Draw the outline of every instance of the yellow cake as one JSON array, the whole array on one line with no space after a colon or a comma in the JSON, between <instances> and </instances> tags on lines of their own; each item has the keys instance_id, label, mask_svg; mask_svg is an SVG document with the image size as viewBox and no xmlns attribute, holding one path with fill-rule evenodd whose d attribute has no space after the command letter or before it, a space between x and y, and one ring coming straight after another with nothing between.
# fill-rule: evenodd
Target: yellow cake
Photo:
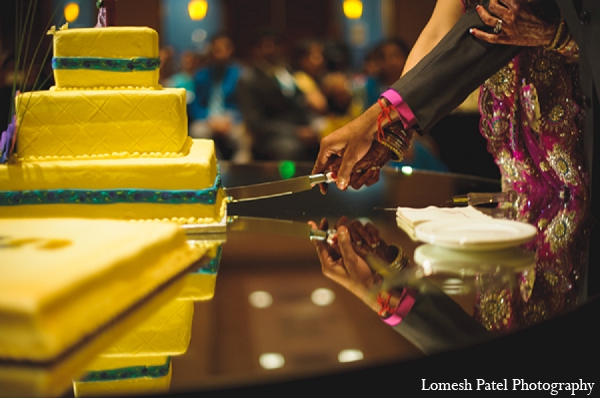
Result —
<instances>
[{"instance_id":1,"label":"yellow cake","mask_svg":"<svg viewBox=\"0 0 600 398\"><path fill-rule=\"evenodd\" d=\"M113 220L63 219L0 219L0 322L0 359L46 362L52 361L150 293L187 270L208 252L208 246L189 245L182 229L172 223L135 223Z\"/></svg>"},{"instance_id":2,"label":"yellow cake","mask_svg":"<svg viewBox=\"0 0 600 398\"><path fill-rule=\"evenodd\" d=\"M64 217L109 218L139 220L168 220L186 224L209 224L224 225L226 205L212 140L193 140L188 137L184 89L163 89L158 83L158 39L155 30L138 27L115 27L80 29L65 28L50 31L54 37L54 52L53 65L56 84L49 90L18 94L16 101L16 151L5 164L0 164L0 217Z\"/></svg>"},{"instance_id":3,"label":"yellow cake","mask_svg":"<svg viewBox=\"0 0 600 398\"><path fill-rule=\"evenodd\" d=\"M164 305L142 323L122 336L102 353L100 357L142 357L162 355L180 355L186 353L190 340L194 306L194 302L175 299Z\"/></svg>"},{"instance_id":4,"label":"yellow cake","mask_svg":"<svg viewBox=\"0 0 600 398\"><path fill-rule=\"evenodd\" d=\"M109 357L98 356L127 332L136 328L155 313L167 303L177 298L184 282L183 278L178 278L163 288L154 291L139 303L128 309L125 313L101 327L98 332L78 344L76 350L71 350L59 359L43 366L36 362L0 361L0 397L53 397L64 396L66 392L73 389L73 380L79 380L85 376L86 370L103 369L116 369L127 365L127 361L141 365L140 359L146 365L159 365L160 356L139 358ZM205 262L204 257L199 263Z\"/></svg>"},{"instance_id":5,"label":"yellow cake","mask_svg":"<svg viewBox=\"0 0 600 398\"><path fill-rule=\"evenodd\" d=\"M128 357L112 358L108 361L103 358L95 361L87 367L87 372L83 377L73 382L74 397L120 395L155 394L169 392L172 372L171 358L167 356L150 357Z\"/></svg>"},{"instance_id":6,"label":"yellow cake","mask_svg":"<svg viewBox=\"0 0 600 398\"><path fill-rule=\"evenodd\" d=\"M159 74L159 39L156 31L146 27L107 27L109 28L51 29L54 37L53 54L54 73L56 88L92 88L109 86L114 87L140 87L149 88L158 86ZM108 65L108 70L103 70L95 67L94 63L112 63L112 67ZM87 62L91 65L86 68L80 68L74 69L73 64ZM121 73L114 73L120 69Z\"/></svg>"},{"instance_id":7,"label":"yellow cake","mask_svg":"<svg viewBox=\"0 0 600 398\"><path fill-rule=\"evenodd\" d=\"M188 245L204 253L203 257L202 266L187 273L182 278L181 287L176 297L164 304L145 320L124 334L102 352L91 369L110 369L110 358L116 358L162 356L167 355L172 356L184 354L187 350L191 337L191 332L194 309L194 301L207 300L213 297L221 251L221 240L215 239L211 240L202 240L188 241Z\"/></svg>"},{"instance_id":8,"label":"yellow cake","mask_svg":"<svg viewBox=\"0 0 600 398\"><path fill-rule=\"evenodd\" d=\"M181 156L185 145L189 146L187 131L187 120L185 106L185 89L98 90L88 90L41 91L29 92L18 95L16 104L18 125L18 152L21 159L32 162L54 160L61 158L82 159L83 157L104 158L131 156L137 154L164 157Z\"/></svg>"},{"instance_id":9,"label":"yellow cake","mask_svg":"<svg viewBox=\"0 0 600 398\"><path fill-rule=\"evenodd\" d=\"M210 262L202 267L187 274L184 279L184 284L182 290L178 296L179 300L204 301L212 299L215 293L216 281L222 253L222 245L221 244L209 250L208 255ZM201 246L206 245L206 241L194 241L188 240L188 244L197 245Z\"/></svg>"}]
</instances>

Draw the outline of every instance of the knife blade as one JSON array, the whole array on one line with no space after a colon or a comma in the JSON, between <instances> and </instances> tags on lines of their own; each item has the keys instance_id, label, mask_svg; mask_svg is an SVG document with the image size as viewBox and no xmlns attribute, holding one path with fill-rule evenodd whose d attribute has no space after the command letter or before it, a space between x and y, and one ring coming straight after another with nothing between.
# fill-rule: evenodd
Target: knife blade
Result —
<instances>
[{"instance_id":1,"label":"knife blade","mask_svg":"<svg viewBox=\"0 0 600 398\"><path fill-rule=\"evenodd\" d=\"M317 174L297 177L288 179L230 188L223 188L228 202L231 203L261 199L286 195L304 191L311 190L315 185L323 183L329 183L335 181L333 173Z\"/></svg>"},{"instance_id":2,"label":"knife blade","mask_svg":"<svg viewBox=\"0 0 600 398\"><path fill-rule=\"evenodd\" d=\"M331 245L336 235L336 230L331 230L325 231L317 229L313 229L308 223L297 221L256 217L236 216L229 216L227 224L227 231L237 231L257 233L275 234L279 235L300 237L301 238L308 238L309 240L326 241Z\"/></svg>"}]
</instances>

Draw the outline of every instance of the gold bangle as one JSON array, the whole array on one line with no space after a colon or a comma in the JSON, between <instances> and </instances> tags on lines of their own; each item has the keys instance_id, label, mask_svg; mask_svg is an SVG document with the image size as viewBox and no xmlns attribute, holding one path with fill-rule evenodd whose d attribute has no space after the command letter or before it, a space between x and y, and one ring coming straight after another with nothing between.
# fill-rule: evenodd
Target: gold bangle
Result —
<instances>
[{"instance_id":1,"label":"gold bangle","mask_svg":"<svg viewBox=\"0 0 600 398\"><path fill-rule=\"evenodd\" d=\"M554 51L555 51L568 58L577 58L579 50L578 45L570 33L563 43L557 47Z\"/></svg>"},{"instance_id":2,"label":"gold bangle","mask_svg":"<svg viewBox=\"0 0 600 398\"><path fill-rule=\"evenodd\" d=\"M384 127L384 135L380 142L380 143L393 152L396 157L394 160L399 161L403 160L405 154L409 148L412 135L412 130L408 130L408 131L401 126L401 122L397 122Z\"/></svg>"},{"instance_id":3,"label":"gold bangle","mask_svg":"<svg viewBox=\"0 0 600 398\"><path fill-rule=\"evenodd\" d=\"M555 34L553 39L550 43L549 45L543 47L547 50L548 50L552 51L557 49L558 48L558 44L561 40L564 32L565 20L561 17Z\"/></svg>"},{"instance_id":4,"label":"gold bangle","mask_svg":"<svg viewBox=\"0 0 600 398\"><path fill-rule=\"evenodd\" d=\"M394 244L391 244L390 247L395 247L398 251L398 252L395 258L389 265L390 270L397 272L403 270L408 264L409 259L408 258L405 254L402 248Z\"/></svg>"}]
</instances>

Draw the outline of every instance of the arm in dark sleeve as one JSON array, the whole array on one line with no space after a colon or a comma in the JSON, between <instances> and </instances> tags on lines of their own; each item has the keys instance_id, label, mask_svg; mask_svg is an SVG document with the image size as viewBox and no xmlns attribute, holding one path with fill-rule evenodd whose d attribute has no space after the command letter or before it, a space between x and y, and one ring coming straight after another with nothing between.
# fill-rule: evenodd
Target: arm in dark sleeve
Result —
<instances>
[{"instance_id":1,"label":"arm in dark sleeve","mask_svg":"<svg viewBox=\"0 0 600 398\"><path fill-rule=\"evenodd\" d=\"M416 299L410 311L394 329L426 354L430 354L457 349L491 340L496 336L464 311L455 301L434 285L426 281L421 283Z\"/></svg>"},{"instance_id":2,"label":"arm in dark sleeve","mask_svg":"<svg viewBox=\"0 0 600 398\"><path fill-rule=\"evenodd\" d=\"M474 27L484 30L490 30L481 20L474 9L464 14L455 25L433 50L399 80L390 87L397 91L415 116L420 130L425 133L442 118L451 112L459 105L480 85L488 78L509 62L519 51L519 46L495 45L476 39L469 33L469 29Z\"/></svg>"}]
</instances>

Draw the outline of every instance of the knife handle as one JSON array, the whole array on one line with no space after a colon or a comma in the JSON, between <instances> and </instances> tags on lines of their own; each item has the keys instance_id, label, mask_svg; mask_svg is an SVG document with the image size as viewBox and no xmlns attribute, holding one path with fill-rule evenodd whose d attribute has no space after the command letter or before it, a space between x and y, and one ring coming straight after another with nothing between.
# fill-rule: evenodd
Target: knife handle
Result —
<instances>
[{"instance_id":1,"label":"knife handle","mask_svg":"<svg viewBox=\"0 0 600 398\"><path fill-rule=\"evenodd\" d=\"M311 175L310 174L309 179L311 186L312 186L323 183L330 183L335 181L336 180L335 175L332 171L324 174L317 174Z\"/></svg>"},{"instance_id":2,"label":"knife handle","mask_svg":"<svg viewBox=\"0 0 600 398\"><path fill-rule=\"evenodd\" d=\"M326 231L321 230L317 229L313 229L311 232L310 240L326 241L329 245L332 245L337 239L337 231L333 229L330 229Z\"/></svg>"}]
</instances>

